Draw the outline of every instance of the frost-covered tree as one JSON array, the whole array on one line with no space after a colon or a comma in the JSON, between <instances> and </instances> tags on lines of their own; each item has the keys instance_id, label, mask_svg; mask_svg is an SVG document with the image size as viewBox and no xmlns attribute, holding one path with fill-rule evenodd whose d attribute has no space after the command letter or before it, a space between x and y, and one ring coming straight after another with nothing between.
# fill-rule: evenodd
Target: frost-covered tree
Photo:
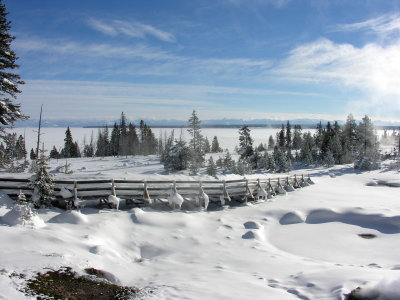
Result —
<instances>
[{"instance_id":1,"label":"frost-covered tree","mask_svg":"<svg viewBox=\"0 0 400 300\"><path fill-rule=\"evenodd\" d=\"M308 132L304 134L303 138L303 142L300 151L300 159L303 163L307 165L311 165L315 163L315 161L317 154L315 149L316 149L315 141L310 132Z\"/></svg>"},{"instance_id":2,"label":"frost-covered tree","mask_svg":"<svg viewBox=\"0 0 400 300\"><path fill-rule=\"evenodd\" d=\"M380 159L379 144L375 128L371 120L368 116L364 116L357 128L358 146L357 157L357 161L354 167L368 170L380 168Z\"/></svg>"},{"instance_id":3,"label":"frost-covered tree","mask_svg":"<svg viewBox=\"0 0 400 300\"><path fill-rule=\"evenodd\" d=\"M226 148L224 157L222 161L222 167L224 170L225 171L233 171L233 170L235 166L235 161L233 160L231 155L228 149L227 150Z\"/></svg>"},{"instance_id":4,"label":"frost-covered tree","mask_svg":"<svg viewBox=\"0 0 400 300\"><path fill-rule=\"evenodd\" d=\"M39 208L42 207L51 207L54 199L53 194L54 189L54 185L52 175L47 171L49 170L48 163L48 159L45 154L45 150L43 148L40 152L40 157L37 163L36 170L35 174L31 178L31 186L34 190L32 197L32 201L35 207Z\"/></svg>"},{"instance_id":5,"label":"frost-covered tree","mask_svg":"<svg viewBox=\"0 0 400 300\"><path fill-rule=\"evenodd\" d=\"M238 153L240 154L240 159L250 158L253 154L254 153L253 144L253 139L252 139L250 134L250 130L247 125L245 125L240 129L239 130L239 149Z\"/></svg>"},{"instance_id":6,"label":"frost-covered tree","mask_svg":"<svg viewBox=\"0 0 400 300\"><path fill-rule=\"evenodd\" d=\"M274 158L276 169L276 171L280 173L287 172L291 170L291 163L290 159L287 155L286 151L283 148L275 146L274 151Z\"/></svg>"},{"instance_id":7,"label":"frost-covered tree","mask_svg":"<svg viewBox=\"0 0 400 300\"><path fill-rule=\"evenodd\" d=\"M332 167L335 163L335 158L329 148L326 152L324 152L322 159L322 164L327 167Z\"/></svg>"},{"instance_id":8,"label":"frost-covered tree","mask_svg":"<svg viewBox=\"0 0 400 300\"><path fill-rule=\"evenodd\" d=\"M184 170L188 168L190 159L190 150L185 141L181 140L179 141L175 141L175 143L165 155L163 163L165 168L168 172Z\"/></svg>"},{"instance_id":9,"label":"frost-covered tree","mask_svg":"<svg viewBox=\"0 0 400 300\"><path fill-rule=\"evenodd\" d=\"M203 138L201 132L201 122L199 119L195 110L194 109L188 121L188 127L187 131L188 131L191 138L189 142L190 154L190 168L193 174L197 174L198 170L204 162L204 154L203 150L201 146Z\"/></svg>"},{"instance_id":10,"label":"frost-covered tree","mask_svg":"<svg viewBox=\"0 0 400 300\"><path fill-rule=\"evenodd\" d=\"M275 141L272 135L270 135L268 141L268 150L273 150L275 146Z\"/></svg>"},{"instance_id":11,"label":"frost-covered tree","mask_svg":"<svg viewBox=\"0 0 400 300\"><path fill-rule=\"evenodd\" d=\"M210 176L215 176L217 173L217 168L216 164L215 164L212 156L210 156L208 160L207 170L207 174Z\"/></svg>"},{"instance_id":12,"label":"frost-covered tree","mask_svg":"<svg viewBox=\"0 0 400 300\"><path fill-rule=\"evenodd\" d=\"M203 140L203 144L202 148L204 153L210 153L211 151L211 146L207 137L206 136Z\"/></svg>"},{"instance_id":13,"label":"frost-covered tree","mask_svg":"<svg viewBox=\"0 0 400 300\"><path fill-rule=\"evenodd\" d=\"M348 159L347 159L346 163L352 162L356 158L357 152L358 137L357 136L357 124L352 114L349 114L345 123L343 127L342 138L342 142L344 154Z\"/></svg>"}]
</instances>

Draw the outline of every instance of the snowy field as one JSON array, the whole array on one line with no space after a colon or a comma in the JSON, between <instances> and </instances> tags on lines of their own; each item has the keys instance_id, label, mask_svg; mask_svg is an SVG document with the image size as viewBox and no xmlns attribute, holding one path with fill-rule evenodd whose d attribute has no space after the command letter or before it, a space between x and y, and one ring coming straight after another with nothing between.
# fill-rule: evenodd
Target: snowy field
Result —
<instances>
[{"instance_id":1,"label":"snowy field","mask_svg":"<svg viewBox=\"0 0 400 300\"><path fill-rule=\"evenodd\" d=\"M400 172L386 169L360 173L349 165L292 171L296 173L310 173L315 184L275 198L271 201L235 206L228 205L212 211L197 210L191 211L170 210L162 211L145 208L98 209L87 207L78 212L66 212L60 209L40 210L34 223L23 225L15 217L12 201L0 191L0 299L31 299L17 291L24 282L17 277L9 277L13 273L23 273L30 277L49 268L55 269L68 265L81 274L87 266L107 271L109 280L119 284L138 287L144 290L143 299L238 299L344 299L344 295L359 286L378 289L387 293L389 299L400 299ZM56 173L57 167L64 164L64 160L53 160L50 167L57 178L89 178L191 179L185 172L167 176L155 156L115 158L78 158L69 160L73 174L69 175ZM223 148L237 145L236 129L217 129L221 134L202 132L210 138L217 134ZM91 129L71 129L75 141L90 135ZM257 145L257 139L266 141L270 133L255 129L251 131ZM58 129L63 134L57 138L58 145L62 147L65 130ZM238 175L219 175L219 179L232 179ZM268 177L272 174L254 174L247 177ZM374 235L372 239L361 238L362 233ZM154 290L153 294L145 294L146 290ZM51 136L48 130L43 139ZM57 145L54 138L48 143Z\"/></svg>"}]
</instances>

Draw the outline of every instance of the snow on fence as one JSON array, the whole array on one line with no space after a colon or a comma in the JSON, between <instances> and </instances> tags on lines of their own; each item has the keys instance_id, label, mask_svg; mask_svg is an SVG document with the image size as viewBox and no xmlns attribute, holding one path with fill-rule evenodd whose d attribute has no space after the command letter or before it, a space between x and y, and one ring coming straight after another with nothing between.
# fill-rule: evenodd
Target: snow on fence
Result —
<instances>
[{"instance_id":1,"label":"snow on fence","mask_svg":"<svg viewBox=\"0 0 400 300\"><path fill-rule=\"evenodd\" d=\"M283 194L308 185L313 183L309 175L305 176L303 174L285 177L262 179L244 179L220 181L216 180L212 181L168 181L124 180L104 179L106 180L55 180L54 195L61 206L77 207L86 200L91 200L95 199L110 206L117 205L116 199L124 199L126 204L141 205L151 205L158 201L162 202L166 200L175 205L175 203L180 197L186 201L195 201L197 205L207 207L209 202L220 202L223 206L227 201L236 200L245 202L250 201L270 198L278 194ZM16 198L21 191L26 195L33 195L33 190L29 185L31 180L19 178L0 178L0 189L13 198Z\"/></svg>"}]
</instances>

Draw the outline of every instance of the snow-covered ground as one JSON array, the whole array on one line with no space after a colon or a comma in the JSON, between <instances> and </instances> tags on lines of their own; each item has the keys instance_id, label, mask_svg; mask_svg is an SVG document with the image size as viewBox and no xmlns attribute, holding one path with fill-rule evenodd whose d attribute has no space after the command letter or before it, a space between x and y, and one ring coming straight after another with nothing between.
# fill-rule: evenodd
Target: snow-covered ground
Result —
<instances>
[{"instance_id":1,"label":"snow-covered ground","mask_svg":"<svg viewBox=\"0 0 400 300\"><path fill-rule=\"evenodd\" d=\"M146 297L153 299L338 299L358 286L374 287L394 293L390 299L400 299L400 264L398 252L400 245L400 175L398 171L383 170L360 173L349 165L293 171L293 172L310 174L316 184L275 198L270 202L225 207L211 211L159 211L148 208L127 208L123 205L121 210L85 208L78 212L66 212L58 209L40 210L32 222L27 223L17 219L22 210L13 209L14 203L0 191L0 299L27 299L19 290L23 280L8 275L21 272L32 277L36 272L68 265L80 273L89 266L109 272L111 280L120 284L152 289L155 293ZM201 171L197 178L190 177L187 172L167 174L156 156L136 157L77 158L68 160L72 174L67 175L56 171L66 164L66 160L52 160L50 164L52 172L58 179L111 179L184 180L213 179ZM218 129L203 129L203 134L211 140L216 134L222 147L233 151L238 142L238 130L230 128ZM42 138L47 149L63 147L65 128L44 128ZM256 145L267 142L269 135L275 136L278 129L252 128L251 133ZM98 129L72 128L72 136L80 143L89 140L92 130L96 138ZM34 147L36 137L33 129L26 129L27 149ZM272 175L259 173L246 176L252 178L267 177ZM238 175L219 175L217 179L235 179ZM169 133L172 129L154 129L156 137L162 132ZM361 238L358 234L374 234L374 239ZM1 174L5 176L26 177L30 174ZM182 129L175 129L175 136L179 136ZM23 134L24 129L17 129L19 134Z\"/></svg>"},{"instance_id":2,"label":"snow-covered ground","mask_svg":"<svg viewBox=\"0 0 400 300\"><path fill-rule=\"evenodd\" d=\"M144 297L150 299L338 299L358 286L377 286L382 290L397 292L389 299L399 299L400 263L400 188L400 175L398 171L383 170L359 173L348 165L327 169L321 168L299 171L309 173L316 184L275 198L271 202L223 207L219 210L207 211L159 211L148 208L133 208L120 210L85 208L80 211L66 212L59 209L39 210L36 220L25 225L14 221L19 212L12 211L13 203L8 197L0 192L0 299L28 299L18 289L22 283L21 279L8 276L13 273L23 273L32 276L37 272L69 265L78 272L89 266L109 272L112 281L125 285L153 289L156 293ZM165 175L155 156L146 157L73 159L68 161L74 173L70 175L56 174L57 177L80 178L133 178L150 179L164 177L182 179L189 178L187 174ZM54 170L66 162L53 160L50 167ZM361 238L358 234L374 234L374 239ZM255 177L270 175L254 174Z\"/></svg>"}]
</instances>

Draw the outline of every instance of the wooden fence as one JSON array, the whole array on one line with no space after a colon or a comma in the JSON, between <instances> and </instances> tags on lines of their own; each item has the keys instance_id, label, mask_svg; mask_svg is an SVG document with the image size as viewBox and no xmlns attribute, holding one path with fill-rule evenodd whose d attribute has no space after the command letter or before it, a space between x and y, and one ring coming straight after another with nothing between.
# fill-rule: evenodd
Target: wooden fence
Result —
<instances>
[{"instance_id":1,"label":"wooden fence","mask_svg":"<svg viewBox=\"0 0 400 300\"><path fill-rule=\"evenodd\" d=\"M124 180L105 179L103 180L55 180L54 195L58 202L61 206L71 203L74 205L74 199L79 199L80 202L96 199L111 206L107 199L111 195L116 195L118 198L126 200L126 204L146 205L151 204L158 200L166 199L170 196L172 191L178 192L184 199L189 201L198 198L204 193L209 197L210 201L219 201L223 203L232 200L244 201L248 201L267 198L303 187L313 183L309 175L305 176L303 174L294 176L265 179L244 179L221 181L168 181ZM12 198L16 198L21 192L28 196L33 194L29 179L5 178L0 178L0 190L2 190Z\"/></svg>"}]
</instances>

